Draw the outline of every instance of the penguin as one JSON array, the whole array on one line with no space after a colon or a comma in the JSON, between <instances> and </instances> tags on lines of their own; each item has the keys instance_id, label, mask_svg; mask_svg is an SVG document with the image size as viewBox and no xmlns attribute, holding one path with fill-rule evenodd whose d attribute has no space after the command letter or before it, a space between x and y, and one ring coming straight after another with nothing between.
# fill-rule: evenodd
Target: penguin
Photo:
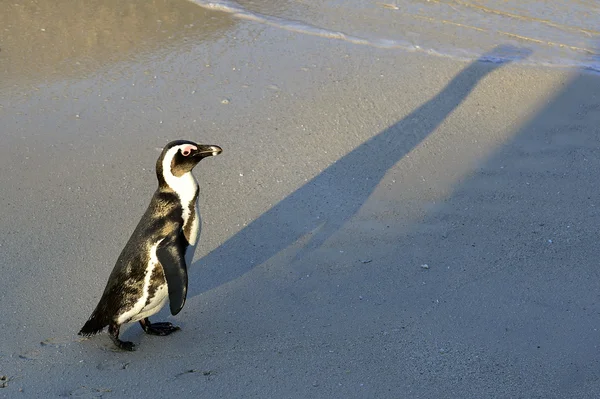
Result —
<instances>
[{"instance_id":1,"label":"penguin","mask_svg":"<svg viewBox=\"0 0 600 399\"><path fill-rule=\"evenodd\" d=\"M204 145L185 140L177 140L166 144L156 163L158 186L146 211L120 254L110 275L104 291L95 309L78 334L84 336L92 336L102 331L106 326L113 342L120 350L133 351L135 347L134 343L120 340L119 333L121 325L138 321L145 332L154 335L165 336L181 329L168 322L150 322L149 317L161 310L168 298L171 315L178 315L185 303L188 283L187 268L191 263L200 232L201 222L198 204L199 185L191 170L204 158L221 154L222 148L215 145Z\"/></svg>"}]
</instances>

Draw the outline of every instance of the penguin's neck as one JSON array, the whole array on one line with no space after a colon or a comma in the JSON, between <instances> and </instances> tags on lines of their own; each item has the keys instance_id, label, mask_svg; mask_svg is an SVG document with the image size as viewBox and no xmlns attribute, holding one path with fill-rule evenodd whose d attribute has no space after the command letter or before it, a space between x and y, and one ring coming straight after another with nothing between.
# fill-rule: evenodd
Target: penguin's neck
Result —
<instances>
[{"instance_id":1,"label":"penguin's neck","mask_svg":"<svg viewBox=\"0 0 600 399\"><path fill-rule=\"evenodd\" d=\"M200 221L200 216L198 206L199 185L190 171L180 176L175 176L172 174L163 174L164 180L164 184L161 182L159 189L171 191L175 193L179 199L181 208L182 226L183 232L190 247L186 251L186 261L188 265L193 255L194 249L199 235ZM188 256L188 251L192 254Z\"/></svg>"},{"instance_id":2,"label":"penguin's neck","mask_svg":"<svg viewBox=\"0 0 600 399\"><path fill-rule=\"evenodd\" d=\"M178 196L181 202L182 207L184 210L189 209L190 203L194 201L196 197L196 193L198 189L198 184L193 174L189 171L178 177L170 173L165 173L165 182L171 190L173 190Z\"/></svg>"}]
</instances>

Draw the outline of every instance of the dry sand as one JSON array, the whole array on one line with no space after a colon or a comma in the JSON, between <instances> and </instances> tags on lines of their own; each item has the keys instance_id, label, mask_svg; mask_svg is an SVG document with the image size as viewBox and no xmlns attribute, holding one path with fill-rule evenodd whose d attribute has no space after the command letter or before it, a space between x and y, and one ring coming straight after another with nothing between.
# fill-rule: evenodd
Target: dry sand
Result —
<instances>
[{"instance_id":1,"label":"dry sand","mask_svg":"<svg viewBox=\"0 0 600 399\"><path fill-rule=\"evenodd\" d=\"M40 55L44 39L32 39L35 52L12 46L0 48L0 62L13 65L0 73L0 189L0 300L1 306L0 397L72 397L326 398L595 398L600 388L598 227L600 219L600 157L600 79L583 72L453 60L364 47L284 31L185 6L186 2L150 3L159 8L113 25L129 27L128 38L145 37L159 15L186 15L170 18L172 31L194 29L185 18L206 20L212 32L139 38L136 51L110 44L98 53L114 55L105 65L92 57L95 51L55 58ZM113 264L156 187L153 166L163 144L179 137L222 146L225 153L198 165L204 231L190 272L190 290L185 309L174 318L164 309L154 320L170 320L183 330L168 337L145 336L137 324L125 329L123 337L138 344L136 353L115 352L106 334L82 341L76 334L97 302ZM72 66L81 54L81 69Z\"/></svg>"}]
</instances>

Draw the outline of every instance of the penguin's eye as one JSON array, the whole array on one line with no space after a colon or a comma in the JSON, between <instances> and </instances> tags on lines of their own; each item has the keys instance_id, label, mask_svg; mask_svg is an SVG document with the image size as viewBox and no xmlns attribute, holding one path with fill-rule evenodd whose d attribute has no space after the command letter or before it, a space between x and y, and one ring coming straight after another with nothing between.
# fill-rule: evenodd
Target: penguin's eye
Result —
<instances>
[{"instance_id":1,"label":"penguin's eye","mask_svg":"<svg viewBox=\"0 0 600 399\"><path fill-rule=\"evenodd\" d=\"M180 151L182 155L186 157L190 155L192 152L197 150L197 147L194 145L188 144L180 147Z\"/></svg>"}]
</instances>

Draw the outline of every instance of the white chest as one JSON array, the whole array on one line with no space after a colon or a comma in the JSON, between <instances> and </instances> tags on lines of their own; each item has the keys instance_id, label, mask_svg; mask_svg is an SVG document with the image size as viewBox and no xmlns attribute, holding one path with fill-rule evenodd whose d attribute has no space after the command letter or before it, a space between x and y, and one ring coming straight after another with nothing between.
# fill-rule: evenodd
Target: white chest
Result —
<instances>
[{"instance_id":1,"label":"white chest","mask_svg":"<svg viewBox=\"0 0 600 399\"><path fill-rule=\"evenodd\" d=\"M200 232L201 220L197 199L192 206L193 211L191 213L189 208L184 208L183 217L183 221L184 231L189 232L185 235L191 247L197 244Z\"/></svg>"},{"instance_id":2,"label":"white chest","mask_svg":"<svg viewBox=\"0 0 600 399\"><path fill-rule=\"evenodd\" d=\"M167 183L179 198L182 208L183 227L186 232L186 237L191 245L195 245L198 239L200 220L197 194L198 188L198 183L191 172L188 172L178 177L170 173L165 173L165 179Z\"/></svg>"},{"instance_id":3,"label":"white chest","mask_svg":"<svg viewBox=\"0 0 600 399\"><path fill-rule=\"evenodd\" d=\"M186 263L188 266L192 263L194 253L199 236L201 227L201 219L199 211L197 192L198 192L198 184L191 171L179 176L175 176L171 171L170 164L173 156L178 149L174 147L165 157L163 161L163 175L167 184L178 195L182 208L183 230L189 245L186 250L185 257Z\"/></svg>"},{"instance_id":4,"label":"white chest","mask_svg":"<svg viewBox=\"0 0 600 399\"><path fill-rule=\"evenodd\" d=\"M191 265L197 243L199 238L201 227L201 218L199 210L197 191L198 189L198 184L191 173L187 173L178 178L173 177L169 182L174 184L171 186L179 197L182 208L183 230L189 244L185 254L186 265Z\"/></svg>"},{"instance_id":5,"label":"white chest","mask_svg":"<svg viewBox=\"0 0 600 399\"><path fill-rule=\"evenodd\" d=\"M184 219L184 231L190 231L187 237L189 244L186 250L185 257L186 264L189 268L192 262L199 237L201 229L201 219L197 202L196 202L195 206L195 210L192 216L191 214L186 222L185 217ZM185 228L189 223L189 228Z\"/></svg>"}]
</instances>

